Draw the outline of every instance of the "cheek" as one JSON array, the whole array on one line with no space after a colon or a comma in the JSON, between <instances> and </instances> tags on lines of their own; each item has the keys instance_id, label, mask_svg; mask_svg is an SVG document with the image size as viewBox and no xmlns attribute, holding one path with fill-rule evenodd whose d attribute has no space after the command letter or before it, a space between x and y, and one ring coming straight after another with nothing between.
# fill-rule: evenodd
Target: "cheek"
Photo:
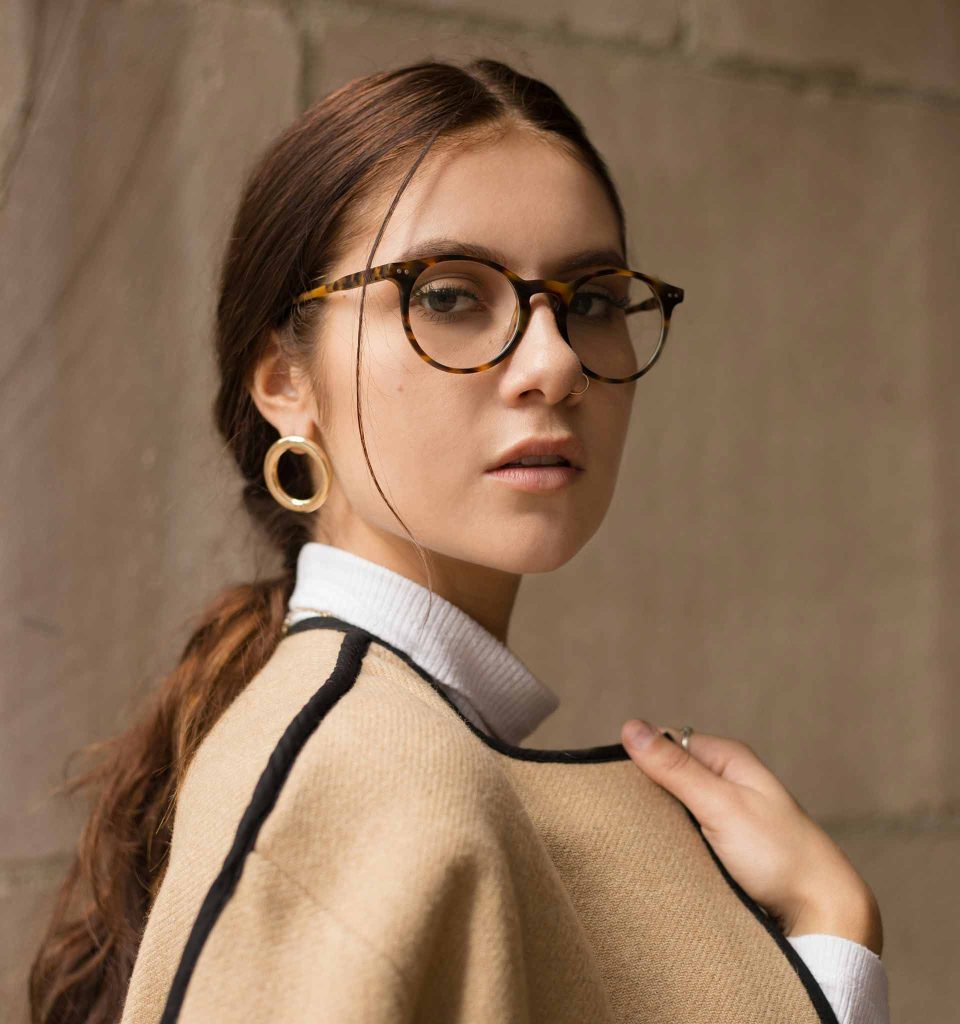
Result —
<instances>
[{"instance_id":1,"label":"cheek","mask_svg":"<svg viewBox=\"0 0 960 1024\"><path fill-rule=\"evenodd\" d=\"M459 479L470 457L477 458L476 446L470 425L475 422L473 409L456 392L444 387L442 381L422 380L427 374L420 374L412 380L395 382L390 392L391 400L383 403L378 413L386 462L401 468L413 479L421 481L446 481ZM432 371L439 377L440 371ZM391 459L386 459L389 450Z\"/></svg>"},{"instance_id":2,"label":"cheek","mask_svg":"<svg viewBox=\"0 0 960 1024\"><path fill-rule=\"evenodd\" d=\"M476 487L491 453L478 446L484 403L471 378L443 373L425 364L409 344L401 328L391 329L372 318L364 332L360 367L361 415L367 452L382 489L410 525L456 520L470 503L468 488ZM394 521L370 476L359 435L356 410L355 323L346 316L327 333L325 393L330 397L332 422L330 439L340 464L341 484L355 510L387 524Z\"/></svg>"},{"instance_id":3,"label":"cheek","mask_svg":"<svg viewBox=\"0 0 960 1024\"><path fill-rule=\"evenodd\" d=\"M497 423L498 416L492 414L494 398L476 377L455 376L434 386L430 399L420 395L409 405L416 410L407 417L412 427L423 440L421 465L413 471L422 488L421 494L432 496L425 502L416 498L430 517L445 516L449 524L468 532L497 508L496 499L502 497L484 476L485 468L493 459L505 440L503 423Z\"/></svg>"},{"instance_id":4,"label":"cheek","mask_svg":"<svg viewBox=\"0 0 960 1024\"><path fill-rule=\"evenodd\" d=\"M633 395L635 389L635 385L620 387L609 385L602 395L595 396L595 403L585 410L583 429L584 439L595 452L597 459L615 465L619 462L620 455L625 443L634 406Z\"/></svg>"},{"instance_id":5,"label":"cheek","mask_svg":"<svg viewBox=\"0 0 960 1024\"><path fill-rule=\"evenodd\" d=\"M377 474L388 480L392 492L406 501L416 499L419 505L427 494L431 501L447 503L447 495L456 495L470 463L482 462L482 453L477 452L471 424L476 422L475 401L469 401L462 388L451 386L446 374L428 367L411 351L415 365L393 359L380 361L364 374L362 397L365 436Z\"/></svg>"}]
</instances>

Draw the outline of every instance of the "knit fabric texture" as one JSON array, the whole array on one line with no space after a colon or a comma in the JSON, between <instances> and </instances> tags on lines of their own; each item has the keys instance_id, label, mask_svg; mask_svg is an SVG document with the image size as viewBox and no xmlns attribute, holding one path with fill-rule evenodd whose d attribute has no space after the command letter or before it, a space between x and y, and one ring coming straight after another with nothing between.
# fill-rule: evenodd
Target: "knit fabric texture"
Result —
<instances>
[{"instance_id":1,"label":"knit fabric texture","mask_svg":"<svg viewBox=\"0 0 960 1024\"><path fill-rule=\"evenodd\" d=\"M571 750L524 749L488 735L465 717L433 676L388 642L332 615L320 614L293 624L267 663L218 721L194 756L179 794L167 871L149 914L120 1024L225 1022L439 1022L568 1024L837 1024L831 1007L803 960L761 909L723 869L685 806L638 771L621 744Z\"/></svg>"}]
</instances>

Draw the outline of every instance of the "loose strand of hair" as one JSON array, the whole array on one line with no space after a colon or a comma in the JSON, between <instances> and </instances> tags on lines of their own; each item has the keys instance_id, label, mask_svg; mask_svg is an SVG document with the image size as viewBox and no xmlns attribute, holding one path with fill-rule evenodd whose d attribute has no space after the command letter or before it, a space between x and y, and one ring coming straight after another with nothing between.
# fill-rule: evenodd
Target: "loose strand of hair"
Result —
<instances>
[{"instance_id":1,"label":"loose strand of hair","mask_svg":"<svg viewBox=\"0 0 960 1024\"><path fill-rule=\"evenodd\" d=\"M421 631L428 623L434 595L430 560L421 544L414 536L393 504L386 496L373 468L369 455L361 413L361 379L363 316L367 286L367 275L372 266L377 248L395 209L407 186L436 139L447 125L441 122L431 135L414 162L402 180L381 223L368 255L361 289L356 347L356 388L355 395L358 430L366 463L379 493L415 546L427 575L428 601L426 614L421 626Z\"/></svg>"}]
</instances>

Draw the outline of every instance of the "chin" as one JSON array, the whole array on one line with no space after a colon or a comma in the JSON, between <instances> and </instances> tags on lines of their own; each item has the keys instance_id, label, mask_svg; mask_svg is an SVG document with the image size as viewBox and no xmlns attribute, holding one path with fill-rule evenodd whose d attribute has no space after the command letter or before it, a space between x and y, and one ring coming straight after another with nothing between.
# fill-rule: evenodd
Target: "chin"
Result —
<instances>
[{"instance_id":1,"label":"chin","mask_svg":"<svg viewBox=\"0 0 960 1024\"><path fill-rule=\"evenodd\" d=\"M505 528L499 534L496 552L490 551L483 560L485 564L503 571L518 574L531 574L552 572L562 567L578 554L590 538L578 530L570 529L562 533L552 530L542 530L538 536L525 529L513 538L509 529Z\"/></svg>"}]
</instances>

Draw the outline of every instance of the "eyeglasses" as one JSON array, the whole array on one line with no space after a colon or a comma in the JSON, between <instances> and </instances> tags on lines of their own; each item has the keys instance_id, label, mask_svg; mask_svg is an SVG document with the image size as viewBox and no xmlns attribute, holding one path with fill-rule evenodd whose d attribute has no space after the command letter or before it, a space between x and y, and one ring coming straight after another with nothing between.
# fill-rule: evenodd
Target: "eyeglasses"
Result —
<instances>
[{"instance_id":1,"label":"eyeglasses","mask_svg":"<svg viewBox=\"0 0 960 1024\"><path fill-rule=\"evenodd\" d=\"M409 342L423 360L438 369L453 373L473 373L486 371L508 357L521 340L531 317L530 299L536 294L545 293L553 304L558 331L580 359L582 369L591 378L610 383L629 383L650 370L664 348L673 308L683 300L684 290L657 278L625 268L603 267L572 280L526 279L494 261L458 253L448 253L401 262L388 263L322 283L296 297L293 308L337 292L384 280L393 281L400 294L402 323Z\"/></svg>"}]
</instances>

